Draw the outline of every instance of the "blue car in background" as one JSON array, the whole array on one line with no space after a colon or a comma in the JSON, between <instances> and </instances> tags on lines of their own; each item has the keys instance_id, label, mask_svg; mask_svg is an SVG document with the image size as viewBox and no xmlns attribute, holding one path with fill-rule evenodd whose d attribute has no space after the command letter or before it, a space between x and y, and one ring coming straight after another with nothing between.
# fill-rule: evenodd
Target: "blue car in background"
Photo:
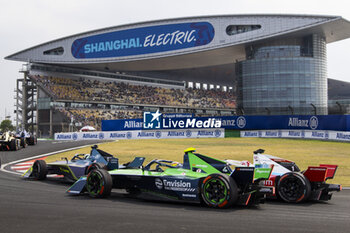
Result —
<instances>
[{"instance_id":1,"label":"blue car in background","mask_svg":"<svg viewBox=\"0 0 350 233\"><path fill-rule=\"evenodd\" d=\"M28 169L23 175L23 177L28 178L32 178L36 180L42 180L46 179L47 175L52 174L63 176L67 181L72 182L77 181L80 177L85 175L89 173L92 169L100 168L101 169L111 170L118 169L118 158L116 158L112 155L102 150L98 149L97 145L91 146L91 154L76 154L70 161L66 158L63 160L50 163L47 163L43 160L36 160L31 168Z\"/></svg>"}]
</instances>

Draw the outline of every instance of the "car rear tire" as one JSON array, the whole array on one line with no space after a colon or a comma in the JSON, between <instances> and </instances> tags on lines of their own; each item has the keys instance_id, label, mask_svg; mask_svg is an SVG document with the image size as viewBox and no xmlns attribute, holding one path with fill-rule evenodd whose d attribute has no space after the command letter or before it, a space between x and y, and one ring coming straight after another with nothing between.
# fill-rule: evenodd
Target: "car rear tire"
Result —
<instances>
[{"instance_id":1,"label":"car rear tire","mask_svg":"<svg viewBox=\"0 0 350 233\"><path fill-rule=\"evenodd\" d=\"M19 150L18 149L18 143L16 139L12 139L10 142L10 147L9 145L10 149L10 150L15 151Z\"/></svg>"},{"instance_id":2,"label":"car rear tire","mask_svg":"<svg viewBox=\"0 0 350 233\"><path fill-rule=\"evenodd\" d=\"M202 203L209 207L218 208L227 208L234 204L237 200L238 196L238 191L237 186L235 182L232 178L227 175L223 174L213 174L208 176L201 182L200 187L200 193L201 203Z\"/></svg>"},{"instance_id":3,"label":"car rear tire","mask_svg":"<svg viewBox=\"0 0 350 233\"><path fill-rule=\"evenodd\" d=\"M21 147L25 148L27 146L26 139L25 138L21 138L20 141Z\"/></svg>"},{"instance_id":4,"label":"car rear tire","mask_svg":"<svg viewBox=\"0 0 350 233\"><path fill-rule=\"evenodd\" d=\"M30 138L28 138L28 145L36 145L37 143L37 138L34 136L30 136Z\"/></svg>"},{"instance_id":5,"label":"car rear tire","mask_svg":"<svg viewBox=\"0 0 350 233\"><path fill-rule=\"evenodd\" d=\"M46 179L47 173L48 173L47 166L46 162L43 160L36 160L33 165L32 169L32 177L37 180L42 180Z\"/></svg>"},{"instance_id":6,"label":"car rear tire","mask_svg":"<svg viewBox=\"0 0 350 233\"><path fill-rule=\"evenodd\" d=\"M302 202L308 199L311 193L311 186L309 180L302 174L298 172L291 172L285 174L281 176L277 183L276 190L277 188L277 197L286 202L293 203L297 203Z\"/></svg>"},{"instance_id":7,"label":"car rear tire","mask_svg":"<svg viewBox=\"0 0 350 233\"><path fill-rule=\"evenodd\" d=\"M88 174L86 182L86 187L87 191L91 197L98 198L102 198L107 197L110 195L112 187L112 178L108 171L101 169L94 169Z\"/></svg>"}]
</instances>

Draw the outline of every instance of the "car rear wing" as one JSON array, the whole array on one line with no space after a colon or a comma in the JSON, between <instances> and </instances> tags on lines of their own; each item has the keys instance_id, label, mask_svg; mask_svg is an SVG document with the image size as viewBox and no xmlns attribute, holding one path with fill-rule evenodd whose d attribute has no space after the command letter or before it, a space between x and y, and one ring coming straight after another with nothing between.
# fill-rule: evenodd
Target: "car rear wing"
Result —
<instances>
[{"instance_id":1,"label":"car rear wing","mask_svg":"<svg viewBox=\"0 0 350 233\"><path fill-rule=\"evenodd\" d=\"M253 183L254 181L254 172L255 168L253 167L236 167L234 171L232 172L230 176L234 179L236 183L239 187L243 187L247 184Z\"/></svg>"},{"instance_id":2,"label":"car rear wing","mask_svg":"<svg viewBox=\"0 0 350 233\"><path fill-rule=\"evenodd\" d=\"M329 179L333 179L337 170L338 166L336 165L330 165L324 164L320 164L320 167L327 167L326 180Z\"/></svg>"},{"instance_id":3,"label":"car rear wing","mask_svg":"<svg viewBox=\"0 0 350 233\"><path fill-rule=\"evenodd\" d=\"M235 181L237 185L241 189L241 193L237 204L242 205L247 205L250 203L255 204L265 201L265 194L274 194L275 192L274 187L270 187L260 184L260 180L264 180L269 178L273 169L269 167L256 168L254 167L236 167L234 171L230 175Z\"/></svg>"},{"instance_id":4,"label":"car rear wing","mask_svg":"<svg viewBox=\"0 0 350 233\"><path fill-rule=\"evenodd\" d=\"M307 177L308 178L310 182L323 182L327 180L328 179L333 179L338 166L336 165L330 165L322 164L319 166L309 166L307 170L303 173L305 177Z\"/></svg>"}]
</instances>

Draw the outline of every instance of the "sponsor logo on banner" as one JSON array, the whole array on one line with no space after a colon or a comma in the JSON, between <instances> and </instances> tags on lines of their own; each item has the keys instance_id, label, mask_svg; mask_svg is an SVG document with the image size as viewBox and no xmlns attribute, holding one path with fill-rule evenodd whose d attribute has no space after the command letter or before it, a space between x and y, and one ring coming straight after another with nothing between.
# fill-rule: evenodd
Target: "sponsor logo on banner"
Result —
<instances>
[{"instance_id":1,"label":"sponsor logo on banner","mask_svg":"<svg viewBox=\"0 0 350 233\"><path fill-rule=\"evenodd\" d=\"M346 133L337 133L336 135L336 139L346 140L350 140L350 134Z\"/></svg>"},{"instance_id":2,"label":"sponsor logo on banner","mask_svg":"<svg viewBox=\"0 0 350 233\"><path fill-rule=\"evenodd\" d=\"M84 132L70 133L55 133L54 137L56 141L57 140L73 140L102 140L125 139L147 139L170 138L185 138L206 137L210 138L219 137L224 137L224 129L219 129L213 130L207 129L195 130L197 129L182 130L178 130L174 129L169 131L164 130L152 131L147 130L131 131L118 131L100 132L88 133Z\"/></svg>"},{"instance_id":3,"label":"sponsor logo on banner","mask_svg":"<svg viewBox=\"0 0 350 233\"><path fill-rule=\"evenodd\" d=\"M258 132L256 131L244 131L243 133L243 137L258 137Z\"/></svg>"},{"instance_id":4,"label":"sponsor logo on banner","mask_svg":"<svg viewBox=\"0 0 350 233\"><path fill-rule=\"evenodd\" d=\"M125 120L124 125L124 127L122 128L127 129L142 128L142 124L143 126L142 122L139 122L135 120Z\"/></svg>"},{"instance_id":5,"label":"sponsor logo on banner","mask_svg":"<svg viewBox=\"0 0 350 233\"><path fill-rule=\"evenodd\" d=\"M301 119L300 119L297 117L290 117L289 119L288 126L295 127L308 127L308 124L309 120Z\"/></svg>"},{"instance_id":6,"label":"sponsor logo on banner","mask_svg":"<svg viewBox=\"0 0 350 233\"><path fill-rule=\"evenodd\" d=\"M126 134L124 133L110 133L109 136L109 138L113 139L120 138L126 138Z\"/></svg>"},{"instance_id":7,"label":"sponsor logo on banner","mask_svg":"<svg viewBox=\"0 0 350 233\"><path fill-rule=\"evenodd\" d=\"M278 133L280 132L277 131L266 131L265 133L265 137L278 137Z\"/></svg>"},{"instance_id":8,"label":"sponsor logo on banner","mask_svg":"<svg viewBox=\"0 0 350 233\"><path fill-rule=\"evenodd\" d=\"M301 135L301 131L288 131L288 136L293 137L301 137L302 133Z\"/></svg>"},{"instance_id":9,"label":"sponsor logo on banner","mask_svg":"<svg viewBox=\"0 0 350 233\"><path fill-rule=\"evenodd\" d=\"M162 113L160 113L158 109L157 112L144 112L143 125L143 129L177 129L198 128L202 129L211 128L221 128L222 124L221 125L221 120L216 118L194 118L190 117L182 118L176 118L164 117L163 118Z\"/></svg>"},{"instance_id":10,"label":"sponsor logo on banner","mask_svg":"<svg viewBox=\"0 0 350 233\"><path fill-rule=\"evenodd\" d=\"M143 125L144 129L161 129L161 112L160 114L158 109L157 112L144 112L144 120Z\"/></svg>"},{"instance_id":11,"label":"sponsor logo on banner","mask_svg":"<svg viewBox=\"0 0 350 233\"><path fill-rule=\"evenodd\" d=\"M190 23L167 24L115 31L79 38L72 43L71 50L72 55L77 59L100 58L114 57L133 56L171 51L207 45L213 40L215 33L213 26L207 22L194 22Z\"/></svg>"},{"instance_id":12,"label":"sponsor logo on banner","mask_svg":"<svg viewBox=\"0 0 350 233\"><path fill-rule=\"evenodd\" d=\"M72 139L72 135L58 134L57 133L56 140L68 140Z\"/></svg>"},{"instance_id":13,"label":"sponsor logo on banner","mask_svg":"<svg viewBox=\"0 0 350 233\"><path fill-rule=\"evenodd\" d=\"M325 133L323 132L316 131L312 131L311 133L311 137L314 138L325 138Z\"/></svg>"},{"instance_id":14,"label":"sponsor logo on banner","mask_svg":"<svg viewBox=\"0 0 350 233\"><path fill-rule=\"evenodd\" d=\"M161 138L162 134L161 131L156 131L156 138Z\"/></svg>"},{"instance_id":15,"label":"sponsor logo on banner","mask_svg":"<svg viewBox=\"0 0 350 233\"><path fill-rule=\"evenodd\" d=\"M246 125L246 121L245 117L241 116L237 118L237 126L240 128L244 128Z\"/></svg>"},{"instance_id":16,"label":"sponsor logo on banner","mask_svg":"<svg viewBox=\"0 0 350 233\"><path fill-rule=\"evenodd\" d=\"M96 133L83 133L83 134L82 138L85 139L99 139L99 135Z\"/></svg>"},{"instance_id":17,"label":"sponsor logo on banner","mask_svg":"<svg viewBox=\"0 0 350 233\"><path fill-rule=\"evenodd\" d=\"M141 131L137 133L137 137L140 138L151 138L149 137L154 138L155 136L155 132L154 132Z\"/></svg>"},{"instance_id":18,"label":"sponsor logo on banner","mask_svg":"<svg viewBox=\"0 0 350 233\"><path fill-rule=\"evenodd\" d=\"M185 132L183 131L177 132L179 131L168 131L168 132L167 136L170 137L181 137L185 136Z\"/></svg>"},{"instance_id":19,"label":"sponsor logo on banner","mask_svg":"<svg viewBox=\"0 0 350 233\"><path fill-rule=\"evenodd\" d=\"M316 116L312 116L310 119L310 128L314 130L318 127L318 118Z\"/></svg>"}]
</instances>

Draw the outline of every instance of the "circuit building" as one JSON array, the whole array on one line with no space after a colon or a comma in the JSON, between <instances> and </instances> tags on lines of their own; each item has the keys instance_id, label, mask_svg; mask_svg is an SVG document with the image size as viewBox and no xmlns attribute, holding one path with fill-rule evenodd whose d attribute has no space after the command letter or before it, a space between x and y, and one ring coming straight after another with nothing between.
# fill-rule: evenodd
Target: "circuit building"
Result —
<instances>
[{"instance_id":1,"label":"circuit building","mask_svg":"<svg viewBox=\"0 0 350 233\"><path fill-rule=\"evenodd\" d=\"M78 73L113 78L116 73L146 78L138 81L151 82L149 78L156 80L155 84L187 86L199 88L220 88L237 93L237 113L256 115L267 114L328 114L326 44L350 38L350 22L339 16L305 15L219 15L160 20L105 28L69 36L26 49L6 57L6 59L29 63L29 72L57 72Z\"/></svg>"}]
</instances>

